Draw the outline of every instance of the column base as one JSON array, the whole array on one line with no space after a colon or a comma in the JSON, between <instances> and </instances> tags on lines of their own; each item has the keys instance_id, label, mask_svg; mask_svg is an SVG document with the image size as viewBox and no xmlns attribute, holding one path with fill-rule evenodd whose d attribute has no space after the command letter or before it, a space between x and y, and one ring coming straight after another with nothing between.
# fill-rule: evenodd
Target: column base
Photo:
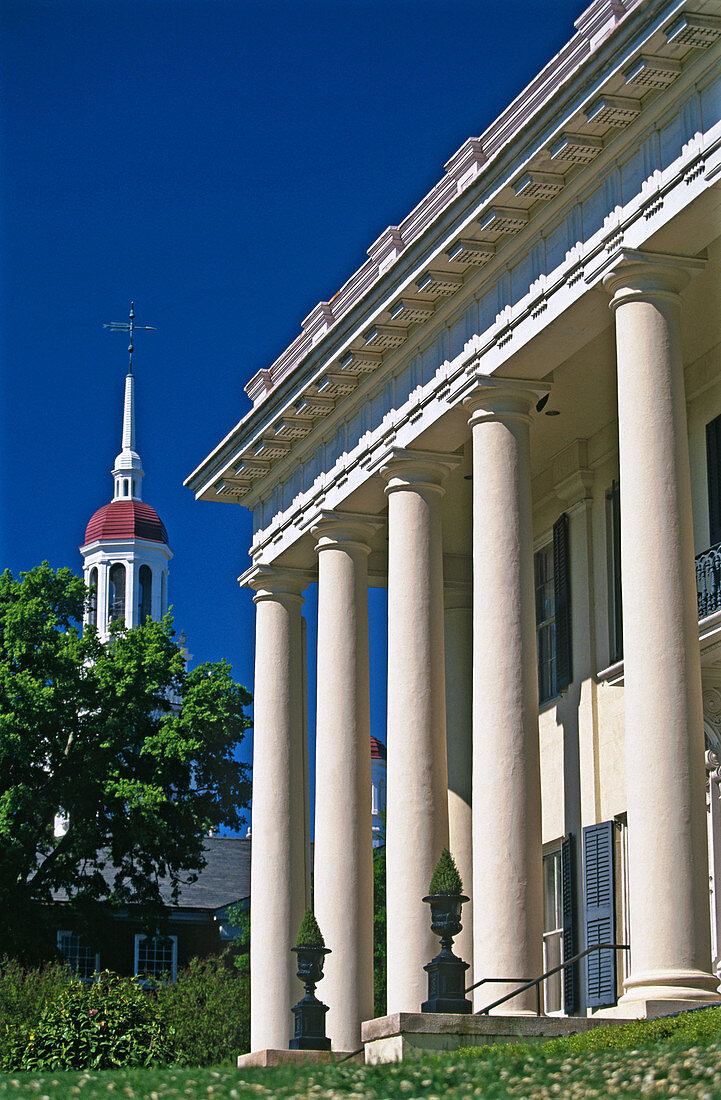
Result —
<instances>
[{"instance_id":1,"label":"column base","mask_svg":"<svg viewBox=\"0 0 721 1100\"><path fill-rule=\"evenodd\" d=\"M290 1064L329 1064L348 1057L350 1061L363 1062L363 1054L339 1051L332 1051L277 1049L263 1049L237 1056L237 1068L268 1068Z\"/></svg>"},{"instance_id":2,"label":"column base","mask_svg":"<svg viewBox=\"0 0 721 1100\"><path fill-rule=\"evenodd\" d=\"M701 1007L721 1004L718 979L712 974L698 970L678 970L674 971L655 971L633 975L625 982L624 992L617 1005L593 1014L611 1018L644 1018L648 1019Z\"/></svg>"}]
</instances>

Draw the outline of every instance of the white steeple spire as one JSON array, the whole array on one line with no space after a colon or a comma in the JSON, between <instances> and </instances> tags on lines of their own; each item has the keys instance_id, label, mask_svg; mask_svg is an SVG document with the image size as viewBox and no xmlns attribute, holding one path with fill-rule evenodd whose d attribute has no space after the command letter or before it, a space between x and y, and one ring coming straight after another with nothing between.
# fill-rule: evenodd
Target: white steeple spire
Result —
<instances>
[{"instance_id":1,"label":"white steeple spire","mask_svg":"<svg viewBox=\"0 0 721 1100\"><path fill-rule=\"evenodd\" d=\"M134 382L132 358L134 349L134 335L136 331L154 331L152 326L135 326L134 302L131 302L128 322L116 322L105 324L104 327L114 331L129 332L129 365L125 383L122 440L122 450L116 458L112 473L114 480L114 500L130 499L141 500L141 484L144 473L140 458L135 449L135 427Z\"/></svg>"},{"instance_id":2,"label":"white steeple spire","mask_svg":"<svg viewBox=\"0 0 721 1100\"><path fill-rule=\"evenodd\" d=\"M135 449L135 430L134 377L130 368L125 380L125 385L121 452L117 455L112 473L114 480L114 499L142 500L141 484L144 473L140 457Z\"/></svg>"}]
</instances>

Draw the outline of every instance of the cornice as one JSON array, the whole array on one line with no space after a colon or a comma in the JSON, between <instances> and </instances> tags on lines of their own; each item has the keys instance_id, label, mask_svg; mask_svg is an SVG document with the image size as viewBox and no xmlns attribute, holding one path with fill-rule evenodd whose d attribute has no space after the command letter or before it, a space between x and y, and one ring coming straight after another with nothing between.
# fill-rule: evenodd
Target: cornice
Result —
<instances>
[{"instance_id":1,"label":"cornice","mask_svg":"<svg viewBox=\"0 0 721 1100\"><path fill-rule=\"evenodd\" d=\"M283 458L288 440L293 447L311 433L317 420L332 412L328 396L337 404L358 386L375 366L363 349L379 347L378 367L396 355L390 345L412 340L424 322L390 325L391 311L401 293L432 299L437 313L495 257L492 250L472 256L470 248L453 261L465 233L475 245L485 244L504 254L515 245L514 232L531 241L545 211L563 201L565 191L604 145L616 145L623 128L597 121L616 108L598 102L605 86L621 80L650 38L656 35L653 57L662 52L658 36L675 21L686 4L627 0L624 15L610 2L588 8L620 18L601 42L591 46L595 16L588 23L479 139L470 139L447 164L448 174L399 227L388 228L369 249L370 259L328 303L320 303L306 320L308 327L271 367L248 383L258 403L185 482L201 497L252 501L259 471L246 466L238 473L229 469L245 449L246 460L265 459L261 443L278 439L279 452L267 456L271 464ZM659 93L631 82L624 98L638 104L637 116ZM295 406L311 397L324 397L311 416L298 417ZM502 214L511 207L521 220L516 229ZM539 287L537 314L545 309L545 288ZM693 65L700 51L688 49L683 56ZM550 160L553 174L533 168ZM372 329L384 326L380 341ZM504 199L494 209L496 195ZM628 17L637 10L639 20Z\"/></svg>"}]
</instances>

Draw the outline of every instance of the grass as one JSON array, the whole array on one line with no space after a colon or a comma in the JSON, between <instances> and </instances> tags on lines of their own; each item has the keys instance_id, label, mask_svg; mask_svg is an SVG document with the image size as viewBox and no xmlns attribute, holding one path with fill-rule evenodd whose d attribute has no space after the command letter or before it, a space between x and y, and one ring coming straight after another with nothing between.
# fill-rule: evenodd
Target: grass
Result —
<instances>
[{"instance_id":1,"label":"grass","mask_svg":"<svg viewBox=\"0 0 721 1100\"><path fill-rule=\"evenodd\" d=\"M485 1047L452 1054L429 1056L415 1062L375 1067L351 1064L297 1068L293 1066L264 1070L238 1070L230 1065L207 1069L168 1068L147 1070L21 1074L0 1076L0 1100L12 1097L34 1097L38 1100L92 1100L111 1096L120 1100L183 1100L196 1097L208 1100L241 1100L266 1096L299 1100L401 1100L479 1097L488 1100L513 1096L525 1100L604 1100L608 1097L651 1098L678 1096L685 1100L721 1100L721 1009L710 1009L672 1019L618 1026L540 1044Z\"/></svg>"}]
</instances>

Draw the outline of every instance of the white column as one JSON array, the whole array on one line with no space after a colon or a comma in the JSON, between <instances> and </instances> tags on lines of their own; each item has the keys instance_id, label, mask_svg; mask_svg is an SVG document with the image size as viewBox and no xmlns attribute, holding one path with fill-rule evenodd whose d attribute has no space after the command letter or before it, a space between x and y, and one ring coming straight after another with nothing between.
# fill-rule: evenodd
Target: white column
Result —
<instances>
[{"instance_id":1,"label":"white column","mask_svg":"<svg viewBox=\"0 0 721 1100\"><path fill-rule=\"evenodd\" d=\"M472 967L466 972L466 985L473 983L473 902L472 785L472 672L473 636L472 587L466 583L445 587L445 610L444 623L448 790L449 846L462 878L465 894L471 899L463 907L463 930L454 943L454 952Z\"/></svg>"},{"instance_id":2,"label":"white column","mask_svg":"<svg viewBox=\"0 0 721 1100\"><path fill-rule=\"evenodd\" d=\"M373 871L371 818L371 781L367 574L368 540L376 526L368 518L327 512L313 528L318 556L318 633L314 881L315 914L331 955L327 956L322 998L328 1004L327 1031L334 1049L349 1051L359 1049L361 1021L373 1018Z\"/></svg>"},{"instance_id":3,"label":"white column","mask_svg":"<svg viewBox=\"0 0 721 1100\"><path fill-rule=\"evenodd\" d=\"M711 968L704 779L704 742L689 457L678 294L693 271L703 267L703 261L625 252L605 279L616 321L620 469L625 702L631 945L631 969L621 1004L638 1014L659 1010L655 1002L717 1000Z\"/></svg>"},{"instance_id":4,"label":"white column","mask_svg":"<svg viewBox=\"0 0 721 1100\"><path fill-rule=\"evenodd\" d=\"M538 706L529 431L530 410L545 388L506 379L480 387L468 400L473 447L473 837L474 977L535 977L542 972L542 860ZM531 990L499 1008L501 1014L535 1013L536 994ZM476 1010L510 991L515 983L485 985L475 992Z\"/></svg>"},{"instance_id":5,"label":"white column","mask_svg":"<svg viewBox=\"0 0 721 1100\"><path fill-rule=\"evenodd\" d=\"M128 628L136 627L138 623L137 602L138 596L137 592L139 564L134 557L126 561L126 585L125 608L125 623Z\"/></svg>"},{"instance_id":6,"label":"white column","mask_svg":"<svg viewBox=\"0 0 721 1100\"><path fill-rule=\"evenodd\" d=\"M387 484L389 539L388 562L388 793L386 842L387 864L387 1012L418 1012L427 995L427 977L422 968L438 952L438 942L431 932L428 905L422 902L442 848L448 845L448 819L445 709L441 503L443 477L459 458L397 449L382 471Z\"/></svg>"},{"instance_id":7,"label":"white column","mask_svg":"<svg viewBox=\"0 0 721 1100\"><path fill-rule=\"evenodd\" d=\"M303 737L302 633L301 624L302 589L309 583L306 576L287 570L256 566L241 578L241 583L255 589L256 629L253 760L251 894L251 1050L286 1049L293 1034L292 1005L302 996L302 987L295 976L296 960L292 951L305 907L305 827Z\"/></svg>"}]
</instances>

